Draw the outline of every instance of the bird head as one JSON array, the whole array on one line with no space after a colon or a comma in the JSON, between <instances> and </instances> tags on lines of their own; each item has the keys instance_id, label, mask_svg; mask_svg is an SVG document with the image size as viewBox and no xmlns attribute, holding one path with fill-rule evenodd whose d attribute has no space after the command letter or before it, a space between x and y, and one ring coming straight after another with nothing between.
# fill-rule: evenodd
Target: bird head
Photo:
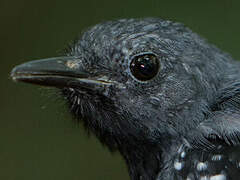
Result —
<instances>
[{"instance_id":1,"label":"bird head","mask_svg":"<svg viewBox=\"0 0 240 180\"><path fill-rule=\"evenodd\" d=\"M71 112L85 127L96 135L102 143L106 145L112 150L129 151L129 146L134 151L146 147L163 146L167 147L173 142L183 141L187 144L193 144L200 137L198 133L200 125L210 114L211 109L215 104L218 91L228 79L224 75L225 71L230 65L225 62L226 56L221 54L217 48L206 43L203 39L181 24L159 19L146 18L148 19L126 19L101 23L90 28L71 44L65 51L64 56L28 62L13 68L12 75L14 80L47 86L57 87L67 101Z\"/></svg>"}]
</instances>

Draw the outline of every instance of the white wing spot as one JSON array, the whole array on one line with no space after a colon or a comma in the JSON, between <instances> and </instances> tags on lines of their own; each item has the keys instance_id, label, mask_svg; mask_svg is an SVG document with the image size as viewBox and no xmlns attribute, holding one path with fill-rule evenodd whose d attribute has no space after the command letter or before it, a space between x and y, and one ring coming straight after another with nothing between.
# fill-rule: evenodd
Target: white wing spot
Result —
<instances>
[{"instance_id":1,"label":"white wing spot","mask_svg":"<svg viewBox=\"0 0 240 180\"><path fill-rule=\"evenodd\" d=\"M220 161L222 159L222 155L218 154L217 155L213 155L212 157L212 161Z\"/></svg>"},{"instance_id":2,"label":"white wing spot","mask_svg":"<svg viewBox=\"0 0 240 180\"><path fill-rule=\"evenodd\" d=\"M237 163L237 168L240 168L240 162Z\"/></svg>"},{"instance_id":3,"label":"white wing spot","mask_svg":"<svg viewBox=\"0 0 240 180\"><path fill-rule=\"evenodd\" d=\"M184 150L183 153L182 151L180 155L182 159L183 158L186 156L186 152Z\"/></svg>"},{"instance_id":4,"label":"white wing spot","mask_svg":"<svg viewBox=\"0 0 240 180\"><path fill-rule=\"evenodd\" d=\"M197 165L197 167L196 167L198 171L203 171L207 169L207 164L203 162L199 162Z\"/></svg>"},{"instance_id":5,"label":"white wing spot","mask_svg":"<svg viewBox=\"0 0 240 180\"><path fill-rule=\"evenodd\" d=\"M202 176L201 175L200 180L208 180L210 179L206 176Z\"/></svg>"},{"instance_id":6,"label":"white wing spot","mask_svg":"<svg viewBox=\"0 0 240 180\"><path fill-rule=\"evenodd\" d=\"M174 168L177 170L181 170L183 167L183 163L178 161L175 161L174 164Z\"/></svg>"},{"instance_id":7,"label":"white wing spot","mask_svg":"<svg viewBox=\"0 0 240 180\"><path fill-rule=\"evenodd\" d=\"M226 176L223 174L219 174L217 175L212 176L211 175L210 180L226 180Z\"/></svg>"}]
</instances>

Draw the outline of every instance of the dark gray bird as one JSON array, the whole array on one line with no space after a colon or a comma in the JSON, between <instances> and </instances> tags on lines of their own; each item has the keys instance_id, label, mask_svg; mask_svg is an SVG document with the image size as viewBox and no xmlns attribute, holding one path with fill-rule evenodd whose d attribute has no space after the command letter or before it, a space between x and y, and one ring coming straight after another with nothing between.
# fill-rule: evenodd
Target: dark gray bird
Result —
<instances>
[{"instance_id":1,"label":"dark gray bird","mask_svg":"<svg viewBox=\"0 0 240 180\"><path fill-rule=\"evenodd\" d=\"M68 102L72 114L105 145L112 151L119 151L124 158L128 167L131 180L169 180L173 179L202 180L216 180L239 179L240 173L240 63L234 60L228 55L206 41L181 24L154 18L145 19L125 19L107 22L93 26L67 48L64 57L59 57L28 62L14 68L11 75L14 80L47 86L53 86L58 88Z\"/></svg>"}]
</instances>

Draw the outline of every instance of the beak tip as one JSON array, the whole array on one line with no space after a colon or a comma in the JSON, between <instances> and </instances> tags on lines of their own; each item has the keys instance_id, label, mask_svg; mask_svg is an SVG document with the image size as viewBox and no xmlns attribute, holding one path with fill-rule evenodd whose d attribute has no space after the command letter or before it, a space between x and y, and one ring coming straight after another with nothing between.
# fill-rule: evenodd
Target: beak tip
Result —
<instances>
[{"instance_id":1,"label":"beak tip","mask_svg":"<svg viewBox=\"0 0 240 180\"><path fill-rule=\"evenodd\" d=\"M15 66L11 71L10 74L10 78L15 82L19 81L19 75L21 75L22 70L21 65L19 65Z\"/></svg>"},{"instance_id":2,"label":"beak tip","mask_svg":"<svg viewBox=\"0 0 240 180\"><path fill-rule=\"evenodd\" d=\"M10 74L10 78L15 81L16 81L17 77L16 79L17 69L17 67L15 67L11 70Z\"/></svg>"}]
</instances>

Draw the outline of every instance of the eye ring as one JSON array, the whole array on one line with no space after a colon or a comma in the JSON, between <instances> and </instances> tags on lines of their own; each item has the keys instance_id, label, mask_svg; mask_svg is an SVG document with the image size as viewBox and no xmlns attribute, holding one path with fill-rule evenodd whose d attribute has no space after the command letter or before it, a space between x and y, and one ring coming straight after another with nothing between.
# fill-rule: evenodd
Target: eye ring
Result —
<instances>
[{"instance_id":1,"label":"eye ring","mask_svg":"<svg viewBox=\"0 0 240 180\"><path fill-rule=\"evenodd\" d=\"M135 55L131 60L130 65L130 69L131 73L137 80L142 81L147 81L152 79L158 74L160 67L159 59L158 58L155 54L151 53L144 53L146 54Z\"/></svg>"}]
</instances>

